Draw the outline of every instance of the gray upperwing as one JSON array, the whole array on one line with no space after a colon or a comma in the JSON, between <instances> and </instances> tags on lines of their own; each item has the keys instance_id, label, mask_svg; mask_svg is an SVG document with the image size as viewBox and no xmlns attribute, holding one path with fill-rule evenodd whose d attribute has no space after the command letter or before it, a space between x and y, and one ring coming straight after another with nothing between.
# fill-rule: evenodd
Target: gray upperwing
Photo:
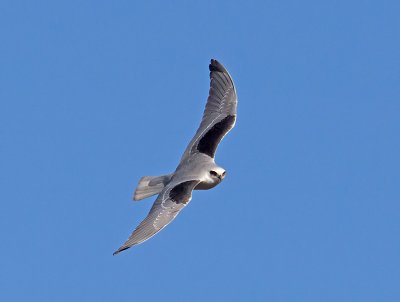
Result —
<instances>
[{"instance_id":1,"label":"gray upperwing","mask_svg":"<svg viewBox=\"0 0 400 302\"><path fill-rule=\"evenodd\" d=\"M196 185L201 181L198 180L188 180L172 185L168 184L159 195L153 205L148 215L136 228L125 243L116 251L115 250L114 255L135 245L142 243L150 238L160 231L171 222L186 205L190 202L192 195L192 191Z\"/></svg>"},{"instance_id":2,"label":"gray upperwing","mask_svg":"<svg viewBox=\"0 0 400 302\"><path fill-rule=\"evenodd\" d=\"M236 120L237 102L237 97L235 87L232 79L227 70L216 60L212 60L209 66L210 74L210 87L209 94L201 123L195 135L186 149L182 157L181 162L185 160L189 156L194 153L199 152L214 157L218 145L223 138L234 126Z\"/></svg>"}]
</instances>

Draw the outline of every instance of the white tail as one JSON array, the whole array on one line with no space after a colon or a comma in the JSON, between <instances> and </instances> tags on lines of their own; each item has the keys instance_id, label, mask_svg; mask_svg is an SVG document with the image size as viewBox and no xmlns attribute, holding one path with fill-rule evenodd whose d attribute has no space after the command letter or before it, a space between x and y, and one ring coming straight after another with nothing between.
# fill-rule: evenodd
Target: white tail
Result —
<instances>
[{"instance_id":1,"label":"white tail","mask_svg":"<svg viewBox=\"0 0 400 302\"><path fill-rule=\"evenodd\" d=\"M133 199L136 200L141 200L156 194L159 194L170 180L173 174L168 174L170 175L156 176L145 176L141 178L137 187L134 193Z\"/></svg>"}]
</instances>

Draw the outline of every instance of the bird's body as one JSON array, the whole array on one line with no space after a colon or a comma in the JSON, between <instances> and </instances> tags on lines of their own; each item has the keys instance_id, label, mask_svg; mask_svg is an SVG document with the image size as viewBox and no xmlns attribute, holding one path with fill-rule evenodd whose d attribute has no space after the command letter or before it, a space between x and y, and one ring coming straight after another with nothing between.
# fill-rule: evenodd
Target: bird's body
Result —
<instances>
[{"instance_id":1,"label":"bird's body","mask_svg":"<svg viewBox=\"0 0 400 302\"><path fill-rule=\"evenodd\" d=\"M171 181L176 181L177 183L191 178L200 180L200 183L193 189L198 190L203 190L210 189L214 187L222 181L219 177L214 178L210 175L210 171L215 171L218 175L222 175L225 171L224 169L215 164L214 159L202 153L198 153L193 155L191 159L184 162L178 166Z\"/></svg>"},{"instance_id":2,"label":"bird's body","mask_svg":"<svg viewBox=\"0 0 400 302\"><path fill-rule=\"evenodd\" d=\"M145 176L140 181L134 195L134 200L140 200L154 195L159 194L148 215L133 232L129 238L114 254L118 253L134 245L142 243L153 236L171 222L188 203L191 199L192 190L205 190L213 188L223 180L226 173L224 169L215 163L214 156L219 143L228 132L234 127L236 120L237 97L233 81L226 69L217 60L212 60L209 66L211 79L209 96L200 126L184 153L179 164L174 173L161 176Z\"/></svg>"}]
</instances>

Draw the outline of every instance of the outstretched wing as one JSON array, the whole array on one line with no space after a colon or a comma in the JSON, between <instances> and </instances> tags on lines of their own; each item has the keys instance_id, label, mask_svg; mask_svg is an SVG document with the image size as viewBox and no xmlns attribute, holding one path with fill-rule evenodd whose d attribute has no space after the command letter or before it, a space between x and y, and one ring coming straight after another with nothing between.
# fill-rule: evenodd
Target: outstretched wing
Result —
<instances>
[{"instance_id":1,"label":"outstretched wing","mask_svg":"<svg viewBox=\"0 0 400 302\"><path fill-rule=\"evenodd\" d=\"M192 196L192 191L200 181L198 180L190 180L173 185L167 185L157 198L152 207L148 215L133 232L126 242L113 254L115 255L122 251L147 240L157 233L170 223L189 202Z\"/></svg>"},{"instance_id":2,"label":"outstretched wing","mask_svg":"<svg viewBox=\"0 0 400 302\"><path fill-rule=\"evenodd\" d=\"M218 145L223 138L233 127L236 121L237 101L237 96L233 81L227 70L218 61L213 59L209 65L210 73L210 87L208 99L200 126L194 137L189 144L182 157L181 161L183 161L189 156L198 152L206 154L214 158Z\"/></svg>"}]
</instances>

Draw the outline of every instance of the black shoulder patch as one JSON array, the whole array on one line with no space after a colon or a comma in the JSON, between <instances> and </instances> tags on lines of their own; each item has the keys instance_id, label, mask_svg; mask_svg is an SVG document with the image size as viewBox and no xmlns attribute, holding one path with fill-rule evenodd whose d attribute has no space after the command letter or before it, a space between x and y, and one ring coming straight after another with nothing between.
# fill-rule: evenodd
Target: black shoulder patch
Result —
<instances>
[{"instance_id":1,"label":"black shoulder patch","mask_svg":"<svg viewBox=\"0 0 400 302\"><path fill-rule=\"evenodd\" d=\"M235 121L235 116L229 115L222 120L214 125L200 140L197 146L197 150L202 153L209 155L210 157L214 157L217 147L223 137L232 127Z\"/></svg>"},{"instance_id":2,"label":"black shoulder patch","mask_svg":"<svg viewBox=\"0 0 400 302\"><path fill-rule=\"evenodd\" d=\"M181 203L185 204L189 201L191 194L191 192L198 183L198 181L187 181L179 184L172 189L171 190L169 194L169 198L175 203L177 204L181 204Z\"/></svg>"}]
</instances>

